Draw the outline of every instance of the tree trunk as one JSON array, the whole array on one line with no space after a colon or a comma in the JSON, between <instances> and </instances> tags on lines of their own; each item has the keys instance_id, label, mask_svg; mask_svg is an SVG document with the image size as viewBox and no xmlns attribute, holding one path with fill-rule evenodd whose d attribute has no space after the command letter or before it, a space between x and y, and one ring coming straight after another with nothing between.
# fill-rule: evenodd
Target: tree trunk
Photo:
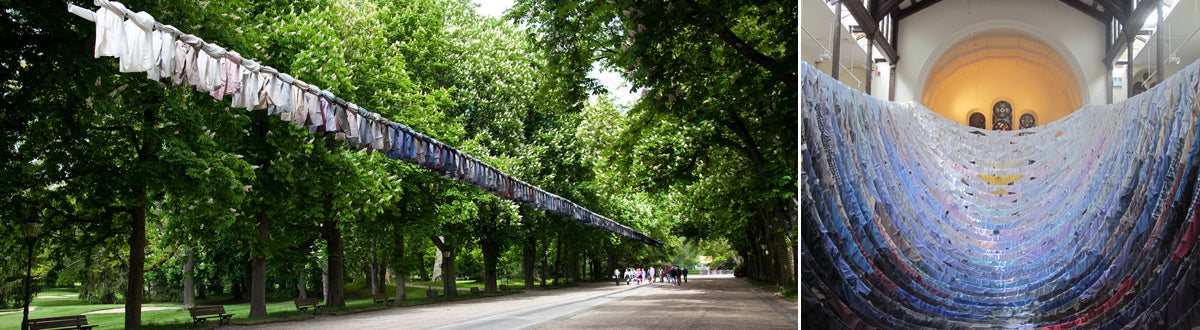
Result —
<instances>
[{"instance_id":1,"label":"tree trunk","mask_svg":"<svg viewBox=\"0 0 1200 330\"><path fill-rule=\"evenodd\" d=\"M302 299L307 299L305 268L307 267L302 263L298 270L297 281L297 298Z\"/></svg>"},{"instance_id":2,"label":"tree trunk","mask_svg":"<svg viewBox=\"0 0 1200 330\"><path fill-rule=\"evenodd\" d=\"M435 250L435 254L434 263L432 271L432 281L443 281L443 264L444 258L443 251L439 248ZM441 237L438 237L436 239L440 241Z\"/></svg>"},{"instance_id":3,"label":"tree trunk","mask_svg":"<svg viewBox=\"0 0 1200 330\"><path fill-rule=\"evenodd\" d=\"M424 263L424 253L423 249L418 249L414 252L416 252L415 260L418 267L419 275L422 281L429 281L431 279ZM436 260L441 258L435 258Z\"/></svg>"},{"instance_id":4,"label":"tree trunk","mask_svg":"<svg viewBox=\"0 0 1200 330\"><path fill-rule=\"evenodd\" d=\"M243 296L248 296L252 293L250 291L253 286L253 258L251 255L250 259L245 261L244 266L243 277L241 278L243 282L241 287Z\"/></svg>"},{"instance_id":5,"label":"tree trunk","mask_svg":"<svg viewBox=\"0 0 1200 330\"><path fill-rule=\"evenodd\" d=\"M571 281L576 283L580 281L582 277L581 271L580 254L576 249L572 249L570 255L572 274Z\"/></svg>"},{"instance_id":6,"label":"tree trunk","mask_svg":"<svg viewBox=\"0 0 1200 330\"><path fill-rule=\"evenodd\" d=\"M443 288L445 297L453 297L457 295L456 285L455 256L455 251L454 238L457 233L458 224L451 224L448 229L449 235L442 237L430 236L431 239L437 247L437 250L441 251L442 257L442 276Z\"/></svg>"},{"instance_id":7,"label":"tree trunk","mask_svg":"<svg viewBox=\"0 0 1200 330\"><path fill-rule=\"evenodd\" d=\"M130 251L125 307L125 328L129 329L141 327L141 309L144 291L144 271L146 236L146 210L144 204L147 200L145 183L140 183L135 189L137 203L132 210L131 234L128 240Z\"/></svg>"},{"instance_id":8,"label":"tree trunk","mask_svg":"<svg viewBox=\"0 0 1200 330\"><path fill-rule=\"evenodd\" d=\"M623 272L618 263L618 256L613 247L608 244L605 244L605 249L604 251L606 255L608 263L608 269L612 269L614 274L619 277L615 280L619 286L619 282L622 278ZM604 272L607 273L607 268Z\"/></svg>"},{"instance_id":9,"label":"tree trunk","mask_svg":"<svg viewBox=\"0 0 1200 330\"><path fill-rule=\"evenodd\" d=\"M539 252L541 257L541 263L539 268L540 274L540 283L544 289L547 285L547 281L549 276L548 249L549 243L550 239L549 239L547 234L543 234L542 247Z\"/></svg>"},{"instance_id":10,"label":"tree trunk","mask_svg":"<svg viewBox=\"0 0 1200 330\"><path fill-rule=\"evenodd\" d=\"M182 307L185 309L195 307L195 287L194 272L195 266L194 255L190 246L184 245L184 252L187 256L187 260L183 268L184 277L183 286L183 300Z\"/></svg>"},{"instance_id":11,"label":"tree trunk","mask_svg":"<svg viewBox=\"0 0 1200 330\"><path fill-rule=\"evenodd\" d=\"M531 234L523 248L523 261L522 265L523 269L525 290L529 290L533 288L535 282L536 266L537 259L536 252L537 237Z\"/></svg>"},{"instance_id":12,"label":"tree trunk","mask_svg":"<svg viewBox=\"0 0 1200 330\"><path fill-rule=\"evenodd\" d=\"M498 248L496 243L489 239L485 239L480 243L484 261L484 272L483 276L485 287L484 291L490 293L497 292L497 272L496 268L498 263L499 253Z\"/></svg>"},{"instance_id":13,"label":"tree trunk","mask_svg":"<svg viewBox=\"0 0 1200 330\"><path fill-rule=\"evenodd\" d=\"M556 254L555 259L552 270L553 275L554 279L553 283L556 285L560 284L564 269L563 264L562 234L560 232L556 238Z\"/></svg>"},{"instance_id":14,"label":"tree trunk","mask_svg":"<svg viewBox=\"0 0 1200 330\"><path fill-rule=\"evenodd\" d=\"M794 281L797 275L787 255L792 253L787 246L786 238L773 233L778 230L794 232L796 227L796 210L793 202L779 197L766 198L769 204L769 217L774 219L765 221L764 234L757 236L765 240L756 242L760 248L764 246L769 251L763 251L765 257L774 259L769 262L764 258L759 261L765 261L764 265L772 269L763 273L770 274L768 281L778 284L787 284ZM733 132L743 144L736 148L751 161L762 187L769 191L773 189L788 189L795 194L795 186L787 186L779 187L774 184L766 170L765 161L755 140L750 132L745 126L742 119L735 114L731 114L729 120L722 123ZM769 240L785 240L779 242L767 241Z\"/></svg>"},{"instance_id":15,"label":"tree trunk","mask_svg":"<svg viewBox=\"0 0 1200 330\"><path fill-rule=\"evenodd\" d=\"M378 293L385 293L386 289L387 278L390 273L388 270L390 266L386 259L382 259L377 261L377 275L376 282L378 285Z\"/></svg>"},{"instance_id":16,"label":"tree trunk","mask_svg":"<svg viewBox=\"0 0 1200 330\"><path fill-rule=\"evenodd\" d=\"M381 293L378 283L378 262L376 250L376 239L372 235L370 243L370 254L368 279L370 286L372 295Z\"/></svg>"},{"instance_id":17,"label":"tree trunk","mask_svg":"<svg viewBox=\"0 0 1200 330\"><path fill-rule=\"evenodd\" d=\"M324 223L325 233L325 238L327 242L328 274L328 283L329 291L326 299L328 307L345 307L344 292L344 287L345 283L344 274L344 252L343 241L338 226L337 220L329 220Z\"/></svg>"},{"instance_id":18,"label":"tree trunk","mask_svg":"<svg viewBox=\"0 0 1200 330\"><path fill-rule=\"evenodd\" d=\"M395 294L396 301L406 301L406 281L409 275L405 261L404 237L400 230L393 228L393 239L395 243L395 248L393 252L393 260L392 264L394 268Z\"/></svg>"},{"instance_id":19,"label":"tree trunk","mask_svg":"<svg viewBox=\"0 0 1200 330\"><path fill-rule=\"evenodd\" d=\"M328 262L326 259L326 263L322 265L322 297L325 303L328 304L331 302L330 297L330 293L329 270Z\"/></svg>"},{"instance_id":20,"label":"tree trunk","mask_svg":"<svg viewBox=\"0 0 1200 330\"><path fill-rule=\"evenodd\" d=\"M262 251L255 252L252 248L252 279L250 288L251 306L249 316L254 317L267 315L265 303L266 275L266 267L265 258ZM256 217L256 224L258 244L265 244L267 237L266 223L267 221L265 211L260 211Z\"/></svg>"}]
</instances>

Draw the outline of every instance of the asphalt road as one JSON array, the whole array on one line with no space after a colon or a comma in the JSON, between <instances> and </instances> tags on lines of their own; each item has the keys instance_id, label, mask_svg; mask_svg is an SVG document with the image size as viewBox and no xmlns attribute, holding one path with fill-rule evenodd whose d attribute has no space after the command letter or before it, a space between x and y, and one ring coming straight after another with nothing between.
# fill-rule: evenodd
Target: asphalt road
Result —
<instances>
[{"instance_id":1,"label":"asphalt road","mask_svg":"<svg viewBox=\"0 0 1200 330\"><path fill-rule=\"evenodd\" d=\"M387 309L348 315L320 315L314 319L249 326L227 326L222 328L253 329L352 329L356 330L377 329L657 329L797 329L797 302L774 297L730 275L692 275L684 286L661 283L634 285L620 285L593 283L557 290L536 290L510 295Z\"/></svg>"}]
</instances>

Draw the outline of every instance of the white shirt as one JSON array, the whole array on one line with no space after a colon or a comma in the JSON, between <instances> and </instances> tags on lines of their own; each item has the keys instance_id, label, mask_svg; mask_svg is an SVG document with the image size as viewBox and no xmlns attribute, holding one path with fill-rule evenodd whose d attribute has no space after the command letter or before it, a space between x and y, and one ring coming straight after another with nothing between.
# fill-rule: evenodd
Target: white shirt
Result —
<instances>
[{"instance_id":1,"label":"white shirt","mask_svg":"<svg viewBox=\"0 0 1200 330\"><path fill-rule=\"evenodd\" d=\"M95 24L97 33L95 41L95 50L94 57L108 56L119 57L125 54L127 50L125 31L122 18L123 12L113 12L104 7L100 7L96 12L95 17ZM111 3L119 8L124 8L122 4L115 2Z\"/></svg>"},{"instance_id":2,"label":"white shirt","mask_svg":"<svg viewBox=\"0 0 1200 330\"><path fill-rule=\"evenodd\" d=\"M175 48L175 37L169 33L163 31L155 30L153 33L153 43L152 47L156 49L153 53L153 58L151 68L147 72L147 79L157 80L171 76L173 69Z\"/></svg>"},{"instance_id":3,"label":"white shirt","mask_svg":"<svg viewBox=\"0 0 1200 330\"><path fill-rule=\"evenodd\" d=\"M151 69L155 60L154 51L154 39L152 27L154 23L152 16L145 12L138 12L133 15L130 20L124 21L124 30L127 42L126 52L120 56L119 67L119 72L145 72Z\"/></svg>"}]
</instances>

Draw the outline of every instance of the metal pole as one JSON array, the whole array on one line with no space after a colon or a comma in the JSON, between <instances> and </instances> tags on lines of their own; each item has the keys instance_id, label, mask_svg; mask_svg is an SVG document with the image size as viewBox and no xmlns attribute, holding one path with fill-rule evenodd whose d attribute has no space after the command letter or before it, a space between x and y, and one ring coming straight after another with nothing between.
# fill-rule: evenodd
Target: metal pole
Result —
<instances>
[{"instance_id":1,"label":"metal pole","mask_svg":"<svg viewBox=\"0 0 1200 330\"><path fill-rule=\"evenodd\" d=\"M32 281L31 272L33 256L33 247L35 243L35 239L28 239L27 268L27 272L25 280L25 290L24 313L21 325L21 330L28 330L29 326L28 322L29 316L29 310L31 291L31 283Z\"/></svg>"},{"instance_id":2,"label":"metal pole","mask_svg":"<svg viewBox=\"0 0 1200 330\"><path fill-rule=\"evenodd\" d=\"M1163 58L1164 48L1163 41L1164 43L1163 32L1163 10L1162 1L1157 1L1156 5L1157 15L1157 24L1155 29L1156 47L1156 54L1155 58L1156 62L1154 77L1155 76L1156 85L1163 80Z\"/></svg>"},{"instance_id":3,"label":"metal pole","mask_svg":"<svg viewBox=\"0 0 1200 330\"><path fill-rule=\"evenodd\" d=\"M888 101L895 101L896 87L896 65L893 63L889 63L889 90Z\"/></svg>"},{"instance_id":4,"label":"metal pole","mask_svg":"<svg viewBox=\"0 0 1200 330\"><path fill-rule=\"evenodd\" d=\"M1105 62L1106 70L1106 77L1107 81L1105 84L1106 100L1106 104L1113 104L1113 89L1114 71L1115 69L1114 62ZM1105 24L1106 28L1106 49L1108 49L1115 41L1112 35L1113 25L1111 20Z\"/></svg>"},{"instance_id":5,"label":"metal pole","mask_svg":"<svg viewBox=\"0 0 1200 330\"><path fill-rule=\"evenodd\" d=\"M1134 90L1132 85L1133 77L1133 53L1132 44L1133 38L1130 37L1126 39L1127 41L1127 45L1126 72L1125 85L1127 92L1127 98L1130 98L1134 96Z\"/></svg>"},{"instance_id":6,"label":"metal pole","mask_svg":"<svg viewBox=\"0 0 1200 330\"><path fill-rule=\"evenodd\" d=\"M840 72L840 50L842 26L841 22L842 14L842 8L843 4L838 0L835 18L836 29L834 33L834 38L832 48L832 58L831 77L835 80L839 80Z\"/></svg>"},{"instance_id":7,"label":"metal pole","mask_svg":"<svg viewBox=\"0 0 1200 330\"><path fill-rule=\"evenodd\" d=\"M873 43L872 36L868 36L868 50L867 55L865 85L864 91L869 95L872 94L872 77L874 72L874 68L875 62L873 58Z\"/></svg>"}]
</instances>

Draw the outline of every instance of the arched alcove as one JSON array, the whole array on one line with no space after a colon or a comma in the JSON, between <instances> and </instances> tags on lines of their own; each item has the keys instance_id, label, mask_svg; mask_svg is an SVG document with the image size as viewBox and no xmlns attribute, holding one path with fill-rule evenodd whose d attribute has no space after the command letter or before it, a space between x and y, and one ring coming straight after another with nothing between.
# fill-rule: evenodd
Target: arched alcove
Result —
<instances>
[{"instance_id":1,"label":"arched alcove","mask_svg":"<svg viewBox=\"0 0 1200 330\"><path fill-rule=\"evenodd\" d=\"M1017 129L1019 116L1025 113L1032 113L1039 125L1054 121L1078 109L1082 105L1077 75L1059 53L1037 37L1021 31L1008 29L998 29L975 33L961 39L937 60L928 74L921 99L923 104L937 113L966 125L970 111L974 109L992 109L1000 99L1006 101L1012 110L1012 129Z\"/></svg>"}]
</instances>

